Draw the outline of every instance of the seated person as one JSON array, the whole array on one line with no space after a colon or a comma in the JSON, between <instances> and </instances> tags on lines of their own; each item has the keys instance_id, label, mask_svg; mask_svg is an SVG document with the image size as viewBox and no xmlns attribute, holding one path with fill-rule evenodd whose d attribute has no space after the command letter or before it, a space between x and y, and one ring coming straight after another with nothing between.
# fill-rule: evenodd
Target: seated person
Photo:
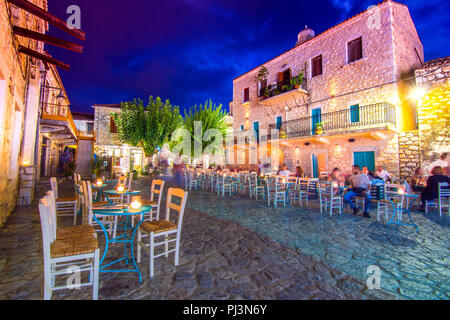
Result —
<instances>
[{"instance_id":1,"label":"seated person","mask_svg":"<svg viewBox=\"0 0 450 320\"><path fill-rule=\"evenodd\" d=\"M417 192L421 192L425 186L425 178L424 171L421 167L417 167L412 177L411 178L411 184L412 190Z\"/></svg>"},{"instance_id":2,"label":"seated person","mask_svg":"<svg viewBox=\"0 0 450 320\"><path fill-rule=\"evenodd\" d=\"M442 182L447 182L450 186L450 178L444 175L444 169L439 166L435 166L431 171L431 175L428 179L425 187L421 194L421 198L422 202L421 207L420 205L419 210L424 211L425 207L426 201L433 201L438 198L438 184Z\"/></svg>"},{"instance_id":3,"label":"seated person","mask_svg":"<svg viewBox=\"0 0 450 320\"><path fill-rule=\"evenodd\" d=\"M336 195L341 195L343 192L344 191L340 188L339 187L343 181L343 179L341 175L341 170L338 168L334 168L328 178L333 184L333 194Z\"/></svg>"},{"instance_id":4,"label":"seated person","mask_svg":"<svg viewBox=\"0 0 450 320\"><path fill-rule=\"evenodd\" d=\"M390 175L383 167L384 166L379 166L376 173L375 172L375 176L380 178L381 179L385 181L389 181L391 180L391 176Z\"/></svg>"},{"instance_id":5,"label":"seated person","mask_svg":"<svg viewBox=\"0 0 450 320\"><path fill-rule=\"evenodd\" d=\"M278 175L288 177L291 175L291 172L288 170L286 165L284 165L280 168L282 169L278 172Z\"/></svg>"},{"instance_id":6,"label":"seated person","mask_svg":"<svg viewBox=\"0 0 450 320\"><path fill-rule=\"evenodd\" d=\"M303 171L301 167L302 166L297 166L296 169L295 177L303 178L304 176Z\"/></svg>"},{"instance_id":7,"label":"seated person","mask_svg":"<svg viewBox=\"0 0 450 320\"><path fill-rule=\"evenodd\" d=\"M356 215L358 214L359 210L351 200L353 198L356 196L360 196L364 197L364 209L363 216L369 218L370 218L370 214L369 214L371 198L370 193L370 181L367 175L363 175L358 165L353 165L353 175L349 179L353 189L349 189L344 195L344 202L350 205L353 210L353 214Z\"/></svg>"}]
</instances>

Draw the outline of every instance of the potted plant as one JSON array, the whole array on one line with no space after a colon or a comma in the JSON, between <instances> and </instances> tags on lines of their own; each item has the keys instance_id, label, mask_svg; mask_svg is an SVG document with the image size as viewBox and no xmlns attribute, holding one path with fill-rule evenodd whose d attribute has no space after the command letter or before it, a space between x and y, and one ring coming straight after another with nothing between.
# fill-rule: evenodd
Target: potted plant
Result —
<instances>
[{"instance_id":1,"label":"potted plant","mask_svg":"<svg viewBox=\"0 0 450 320\"><path fill-rule=\"evenodd\" d=\"M283 139L287 137L286 132L284 130L280 130L279 138Z\"/></svg>"},{"instance_id":2,"label":"potted plant","mask_svg":"<svg viewBox=\"0 0 450 320\"><path fill-rule=\"evenodd\" d=\"M262 81L267 80L267 77L269 73L266 67L262 65L258 72L257 76L255 76L255 78L257 81L264 82Z\"/></svg>"},{"instance_id":3,"label":"potted plant","mask_svg":"<svg viewBox=\"0 0 450 320\"><path fill-rule=\"evenodd\" d=\"M268 98L270 95L269 89L266 87L264 91L263 96L264 98Z\"/></svg>"},{"instance_id":4,"label":"potted plant","mask_svg":"<svg viewBox=\"0 0 450 320\"><path fill-rule=\"evenodd\" d=\"M301 71L298 75L292 78L291 78L290 82L291 86L297 89L302 85L303 81L303 74Z\"/></svg>"},{"instance_id":5,"label":"potted plant","mask_svg":"<svg viewBox=\"0 0 450 320\"><path fill-rule=\"evenodd\" d=\"M324 130L323 132L323 127L322 122L318 122L317 124L316 122L315 134L323 134Z\"/></svg>"}]
</instances>

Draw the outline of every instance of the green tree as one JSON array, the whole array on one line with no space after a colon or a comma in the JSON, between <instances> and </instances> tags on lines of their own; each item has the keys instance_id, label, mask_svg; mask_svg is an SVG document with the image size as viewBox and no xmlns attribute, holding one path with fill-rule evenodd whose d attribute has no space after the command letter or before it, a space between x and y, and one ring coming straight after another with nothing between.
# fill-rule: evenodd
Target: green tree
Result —
<instances>
[{"instance_id":1,"label":"green tree","mask_svg":"<svg viewBox=\"0 0 450 320\"><path fill-rule=\"evenodd\" d=\"M193 157L195 145L201 146L201 153L208 153L208 147L216 138L214 131L221 134L221 138L225 139L226 132L228 127L226 120L228 113L224 110L222 110L222 104L216 105L211 99L203 104L191 106L188 112L184 111L184 123L183 128L189 131L191 139L191 154ZM200 132L199 127L197 128L198 132L196 132L195 123L201 122L201 134L197 134ZM208 137L208 136L212 132L212 136ZM210 153L214 154L214 150Z\"/></svg>"},{"instance_id":2,"label":"green tree","mask_svg":"<svg viewBox=\"0 0 450 320\"><path fill-rule=\"evenodd\" d=\"M118 136L120 141L129 144L133 146L142 147L146 156L150 156L156 152L157 147L161 147L166 143L170 143L169 139L173 131L182 126L182 118L180 114L178 106L173 106L168 99L164 103L159 96L155 99L150 95L148 105L144 106L143 100L138 99L128 102L122 103L121 112L112 114L117 127Z\"/></svg>"}]
</instances>

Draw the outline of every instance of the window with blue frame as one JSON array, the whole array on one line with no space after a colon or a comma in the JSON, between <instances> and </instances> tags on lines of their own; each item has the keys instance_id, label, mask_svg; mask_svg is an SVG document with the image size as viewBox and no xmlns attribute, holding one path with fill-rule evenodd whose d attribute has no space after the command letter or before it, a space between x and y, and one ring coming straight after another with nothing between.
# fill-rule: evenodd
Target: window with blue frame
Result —
<instances>
[{"instance_id":1,"label":"window with blue frame","mask_svg":"<svg viewBox=\"0 0 450 320\"><path fill-rule=\"evenodd\" d=\"M354 105L350 106L350 111L351 123L359 122L360 121L360 117L359 104Z\"/></svg>"},{"instance_id":2,"label":"window with blue frame","mask_svg":"<svg viewBox=\"0 0 450 320\"><path fill-rule=\"evenodd\" d=\"M244 131L244 125L241 125L240 128L241 131Z\"/></svg>"},{"instance_id":3,"label":"window with blue frame","mask_svg":"<svg viewBox=\"0 0 450 320\"><path fill-rule=\"evenodd\" d=\"M276 129L280 130L282 126L282 116L278 116L276 119Z\"/></svg>"}]
</instances>

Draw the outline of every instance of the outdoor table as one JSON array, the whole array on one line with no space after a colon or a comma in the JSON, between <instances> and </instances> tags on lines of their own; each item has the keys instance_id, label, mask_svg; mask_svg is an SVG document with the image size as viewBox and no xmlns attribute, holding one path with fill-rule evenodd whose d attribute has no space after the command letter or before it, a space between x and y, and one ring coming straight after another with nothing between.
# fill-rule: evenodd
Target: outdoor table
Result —
<instances>
[{"instance_id":1,"label":"outdoor table","mask_svg":"<svg viewBox=\"0 0 450 320\"><path fill-rule=\"evenodd\" d=\"M142 192L138 190L126 189L122 192L120 192L114 189L110 189L108 190L104 190L103 193L105 194L106 200L112 204L112 203L108 198L108 194L111 195L117 195L124 196L128 196L128 200L130 195L134 195L139 194Z\"/></svg>"},{"instance_id":2,"label":"outdoor table","mask_svg":"<svg viewBox=\"0 0 450 320\"><path fill-rule=\"evenodd\" d=\"M138 209L132 209L127 206L121 209L117 209L117 205L113 208L106 207L93 209L93 218L100 226L104 232L106 243L104 251L99 263L99 272L137 272L139 276L139 282L143 283L141 273L137 265L134 254L134 239L137 231L140 225L144 220L144 213L150 212L152 209L152 205L144 205ZM100 215L117 216L126 217L126 221L124 225L120 230L123 230L123 234L115 237L116 238L110 238L106 229L99 219L98 220L96 214ZM107 254L110 243L124 243L124 256L112 262L103 265L103 262ZM133 269L106 269L110 266L124 260L127 266L130 260L133 262ZM130 223L129 216L140 215L140 221L133 227ZM128 242L131 247L131 260L128 256L127 247ZM127 232L129 229L131 233L131 237Z\"/></svg>"},{"instance_id":3,"label":"outdoor table","mask_svg":"<svg viewBox=\"0 0 450 320\"><path fill-rule=\"evenodd\" d=\"M95 201L100 201L101 197L102 193L103 195L103 189L109 184L104 183L100 186L96 185L98 184L92 183L91 186L92 188L97 190L97 193Z\"/></svg>"},{"instance_id":4,"label":"outdoor table","mask_svg":"<svg viewBox=\"0 0 450 320\"><path fill-rule=\"evenodd\" d=\"M412 207L415 202L419 196L412 194L387 193L386 196L393 207L393 211L392 216L387 223L388 226L390 223L400 225L407 225L414 226L418 231L418 228L412 220L410 213ZM410 223L402 222L402 214L405 213L409 216ZM407 203L406 208L403 208L402 204L405 199ZM398 197L402 200L392 200L392 197Z\"/></svg>"}]
</instances>

